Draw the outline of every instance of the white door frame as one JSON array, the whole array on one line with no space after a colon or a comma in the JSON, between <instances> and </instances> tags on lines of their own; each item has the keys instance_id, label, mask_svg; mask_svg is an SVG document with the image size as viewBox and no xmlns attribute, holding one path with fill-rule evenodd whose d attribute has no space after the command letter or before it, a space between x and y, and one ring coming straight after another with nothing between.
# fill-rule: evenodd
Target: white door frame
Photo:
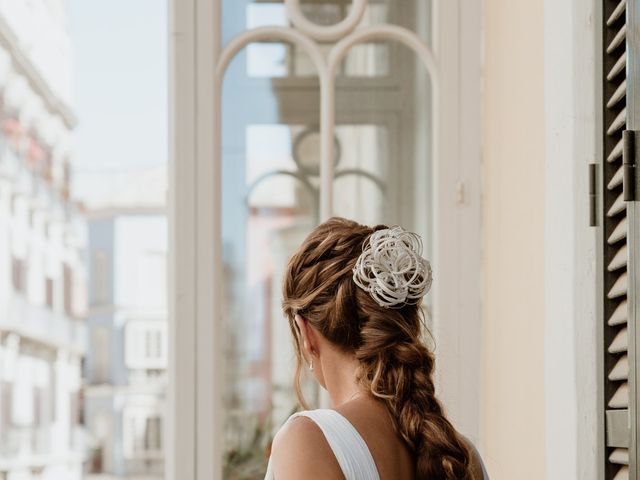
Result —
<instances>
[{"instance_id":1,"label":"white door frame","mask_svg":"<svg viewBox=\"0 0 640 480\"><path fill-rule=\"evenodd\" d=\"M219 229L221 213L220 192L220 163L216 147L220 141L216 86L216 64L220 55L220 0L171 0L170 5L170 267L170 381L167 441L167 479L220 480L222 451L221 399L215 389L222 376L220 370L220 316L215 307L219 303L221 279L214 272L215 259L221 257ZM480 116L481 2L468 0L434 0L433 15L436 83L442 86L435 99L435 142L437 146L433 171L433 264L436 279L433 292L434 316L434 336L437 342L438 385L442 400L456 425L473 440L480 441L481 355L482 328L480 294L480 238ZM324 189L330 192L331 162L324 161ZM324 127L331 131L332 112L326 112ZM322 207L324 218L331 213L331 205L325 201ZM367 0L354 0L355 12ZM332 142L327 140L324 159L329 154ZM392 36L402 32L387 30L385 34Z\"/></svg>"}]
</instances>

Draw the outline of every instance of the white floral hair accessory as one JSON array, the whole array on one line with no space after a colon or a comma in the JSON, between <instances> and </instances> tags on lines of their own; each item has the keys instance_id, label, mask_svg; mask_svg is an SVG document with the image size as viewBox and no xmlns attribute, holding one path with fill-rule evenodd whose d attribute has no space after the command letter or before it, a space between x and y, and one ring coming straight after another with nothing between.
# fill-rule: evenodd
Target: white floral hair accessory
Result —
<instances>
[{"instance_id":1,"label":"white floral hair accessory","mask_svg":"<svg viewBox=\"0 0 640 480\"><path fill-rule=\"evenodd\" d=\"M353 269L353 280L357 286L368 292L378 304L384 307L399 308L407 304L416 304L429 290L432 283L432 271L430 263L421 256L423 245L419 235L405 230L401 227L397 226L387 229L378 230L372 233L364 243L362 253L359 257Z\"/></svg>"}]
</instances>

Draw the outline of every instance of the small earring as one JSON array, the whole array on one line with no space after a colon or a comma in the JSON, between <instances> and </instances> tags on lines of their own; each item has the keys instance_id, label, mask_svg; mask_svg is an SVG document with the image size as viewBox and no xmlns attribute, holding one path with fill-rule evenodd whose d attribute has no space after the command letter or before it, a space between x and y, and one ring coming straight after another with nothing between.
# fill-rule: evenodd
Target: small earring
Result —
<instances>
[{"instance_id":1,"label":"small earring","mask_svg":"<svg viewBox=\"0 0 640 480\"><path fill-rule=\"evenodd\" d=\"M310 372L311 371L313 371L313 361L312 359L309 365Z\"/></svg>"}]
</instances>

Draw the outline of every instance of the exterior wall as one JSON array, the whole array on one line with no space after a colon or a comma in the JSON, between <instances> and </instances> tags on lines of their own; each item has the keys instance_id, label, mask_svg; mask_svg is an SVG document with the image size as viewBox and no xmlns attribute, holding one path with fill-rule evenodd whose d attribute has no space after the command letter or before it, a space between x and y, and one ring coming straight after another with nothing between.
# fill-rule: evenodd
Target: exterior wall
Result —
<instances>
[{"instance_id":1,"label":"exterior wall","mask_svg":"<svg viewBox=\"0 0 640 480\"><path fill-rule=\"evenodd\" d=\"M70 81L72 70L65 6L63 1L5 2L0 2L0 174L0 478L19 479L45 478L55 480L79 480L82 475L83 453L81 418L81 362L85 351L86 275L84 260L86 236L83 218L77 207L69 198L70 156L69 144L74 124L73 114L68 105L73 87Z\"/></svg>"},{"instance_id":2,"label":"exterior wall","mask_svg":"<svg viewBox=\"0 0 640 480\"><path fill-rule=\"evenodd\" d=\"M486 462L493 479L545 479L544 337L545 302L544 269L545 261L544 230L545 196L544 47L543 0L485 0L484 31L485 45L483 117L484 131L484 198L483 207L484 333L483 448Z\"/></svg>"},{"instance_id":3,"label":"exterior wall","mask_svg":"<svg viewBox=\"0 0 640 480\"><path fill-rule=\"evenodd\" d=\"M27 2L10 0L0 0L0 15L2 22L13 34L22 46L21 53L27 57L34 67L46 80L47 84L54 94L66 104L71 103L74 90L72 56L72 44L69 32L67 5L67 0L40 0Z\"/></svg>"},{"instance_id":4,"label":"exterior wall","mask_svg":"<svg viewBox=\"0 0 640 480\"><path fill-rule=\"evenodd\" d=\"M600 145L597 132L598 98L598 10L596 1L551 2L514 2L488 1L485 12L485 225L485 319L487 327L484 370L486 375L484 424L486 460L494 478L598 479L598 439L600 422L597 416L597 308L596 229L588 226L587 164L598 160Z\"/></svg>"}]
</instances>

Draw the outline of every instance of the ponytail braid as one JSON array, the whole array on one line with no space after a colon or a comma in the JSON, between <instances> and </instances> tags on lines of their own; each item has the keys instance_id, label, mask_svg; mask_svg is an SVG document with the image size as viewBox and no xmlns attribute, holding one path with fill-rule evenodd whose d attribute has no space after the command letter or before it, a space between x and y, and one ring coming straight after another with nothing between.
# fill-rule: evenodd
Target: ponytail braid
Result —
<instances>
[{"instance_id":1,"label":"ponytail braid","mask_svg":"<svg viewBox=\"0 0 640 480\"><path fill-rule=\"evenodd\" d=\"M433 381L434 357L422 341L422 326L419 304L407 304L397 309L382 308L367 292L356 286L352 278L352 270L368 237L375 231L387 227L383 225L371 228L340 218L332 218L315 229L289 261L283 285L283 309L288 318L297 353L296 391L302 404L306 405L300 391L299 381L302 359L299 334L294 319L296 314L303 316L328 340L345 351L354 353L360 364L358 380L363 388L384 403L394 422L394 428L413 453L417 480L480 480L473 470L471 450L446 417L436 395Z\"/></svg>"},{"instance_id":2,"label":"ponytail braid","mask_svg":"<svg viewBox=\"0 0 640 480\"><path fill-rule=\"evenodd\" d=\"M396 431L415 454L416 462L416 479L472 479L470 471L470 452L454 428L444 415L443 410L435 395L433 380L434 359L432 354L416 336L400 338L389 331L392 326L402 322L403 315L401 311L388 311L381 314L371 315L362 331L362 344L356 351L356 356L361 364L360 382L373 395L383 401L395 422Z\"/></svg>"}]
</instances>

